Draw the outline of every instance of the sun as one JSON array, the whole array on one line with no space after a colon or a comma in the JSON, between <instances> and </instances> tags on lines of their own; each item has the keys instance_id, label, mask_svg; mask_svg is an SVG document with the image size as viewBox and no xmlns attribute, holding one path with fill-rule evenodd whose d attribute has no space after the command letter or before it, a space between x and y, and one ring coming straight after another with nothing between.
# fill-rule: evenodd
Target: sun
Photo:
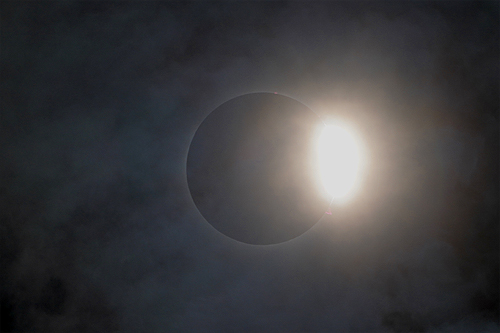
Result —
<instances>
[{"instance_id":1,"label":"sun","mask_svg":"<svg viewBox=\"0 0 500 333\"><path fill-rule=\"evenodd\" d=\"M343 202L349 199L354 193L358 185L364 158L359 139L352 130L345 124L338 122L332 122L327 124L321 124L318 135L316 145L317 180L326 196L331 200L338 202Z\"/></svg>"}]
</instances>

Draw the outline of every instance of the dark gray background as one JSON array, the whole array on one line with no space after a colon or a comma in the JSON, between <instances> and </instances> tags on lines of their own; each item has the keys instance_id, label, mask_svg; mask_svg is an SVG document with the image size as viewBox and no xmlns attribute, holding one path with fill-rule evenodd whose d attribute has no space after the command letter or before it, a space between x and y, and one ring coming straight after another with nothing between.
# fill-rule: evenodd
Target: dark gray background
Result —
<instances>
[{"instance_id":1,"label":"dark gray background","mask_svg":"<svg viewBox=\"0 0 500 333\"><path fill-rule=\"evenodd\" d=\"M498 230L499 172L499 2L215 2L4 2L0 3L1 23L0 188L2 330L42 331L285 331L490 332L499 330L499 235ZM354 199L295 240L275 246L251 246L236 242L213 230L196 209L188 191L185 170L188 147L197 127L209 112L232 97L258 91L275 91L302 102L323 117L339 115L352 122L366 145L370 162L361 191Z\"/></svg>"}]
</instances>

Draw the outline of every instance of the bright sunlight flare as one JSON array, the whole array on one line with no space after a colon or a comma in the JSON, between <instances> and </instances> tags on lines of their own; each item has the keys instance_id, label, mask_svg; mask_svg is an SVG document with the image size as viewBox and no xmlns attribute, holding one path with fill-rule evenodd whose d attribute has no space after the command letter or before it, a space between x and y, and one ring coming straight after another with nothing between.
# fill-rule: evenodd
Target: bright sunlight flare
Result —
<instances>
[{"instance_id":1,"label":"bright sunlight flare","mask_svg":"<svg viewBox=\"0 0 500 333\"><path fill-rule=\"evenodd\" d=\"M333 200L340 201L344 201L352 195L358 182L362 164L362 151L358 140L352 131L346 125L338 123L323 124L317 139L318 175L318 181L326 192L328 197Z\"/></svg>"}]
</instances>

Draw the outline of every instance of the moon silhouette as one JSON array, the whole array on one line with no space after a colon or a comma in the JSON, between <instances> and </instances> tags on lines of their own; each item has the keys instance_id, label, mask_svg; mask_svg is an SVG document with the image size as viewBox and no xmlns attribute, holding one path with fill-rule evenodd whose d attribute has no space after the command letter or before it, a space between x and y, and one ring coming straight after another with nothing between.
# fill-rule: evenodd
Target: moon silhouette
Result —
<instances>
[{"instance_id":1,"label":"moon silhouette","mask_svg":"<svg viewBox=\"0 0 500 333\"><path fill-rule=\"evenodd\" d=\"M285 242L301 235L312 227L323 215L328 203L316 188L314 161L315 161L314 134L320 121L319 117L307 107L294 99L274 93L253 93L240 96L225 102L209 114L197 129L189 148L186 170L189 189L193 200L200 213L216 230L233 239L244 243L263 245Z\"/></svg>"}]
</instances>

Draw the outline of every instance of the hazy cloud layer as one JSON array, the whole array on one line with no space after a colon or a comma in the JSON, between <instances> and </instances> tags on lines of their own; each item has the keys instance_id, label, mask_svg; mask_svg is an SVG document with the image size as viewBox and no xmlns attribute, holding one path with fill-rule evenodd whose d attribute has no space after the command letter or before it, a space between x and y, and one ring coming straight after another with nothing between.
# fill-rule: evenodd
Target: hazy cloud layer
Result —
<instances>
[{"instance_id":1,"label":"hazy cloud layer","mask_svg":"<svg viewBox=\"0 0 500 333\"><path fill-rule=\"evenodd\" d=\"M59 331L390 331L418 331L441 332L498 331L498 253L498 172L499 10L497 2L353 2L240 2L236 3L176 2L3 2L1 8L0 192L2 281L2 330ZM281 245L262 247L241 244L224 237L206 223L192 202L186 182L185 165L190 140L205 116L220 104L238 95L258 91L275 91L301 101L323 117L340 116L352 123L364 140L370 160L362 189L351 205L337 208L334 218L325 218L301 237Z\"/></svg>"}]
</instances>

